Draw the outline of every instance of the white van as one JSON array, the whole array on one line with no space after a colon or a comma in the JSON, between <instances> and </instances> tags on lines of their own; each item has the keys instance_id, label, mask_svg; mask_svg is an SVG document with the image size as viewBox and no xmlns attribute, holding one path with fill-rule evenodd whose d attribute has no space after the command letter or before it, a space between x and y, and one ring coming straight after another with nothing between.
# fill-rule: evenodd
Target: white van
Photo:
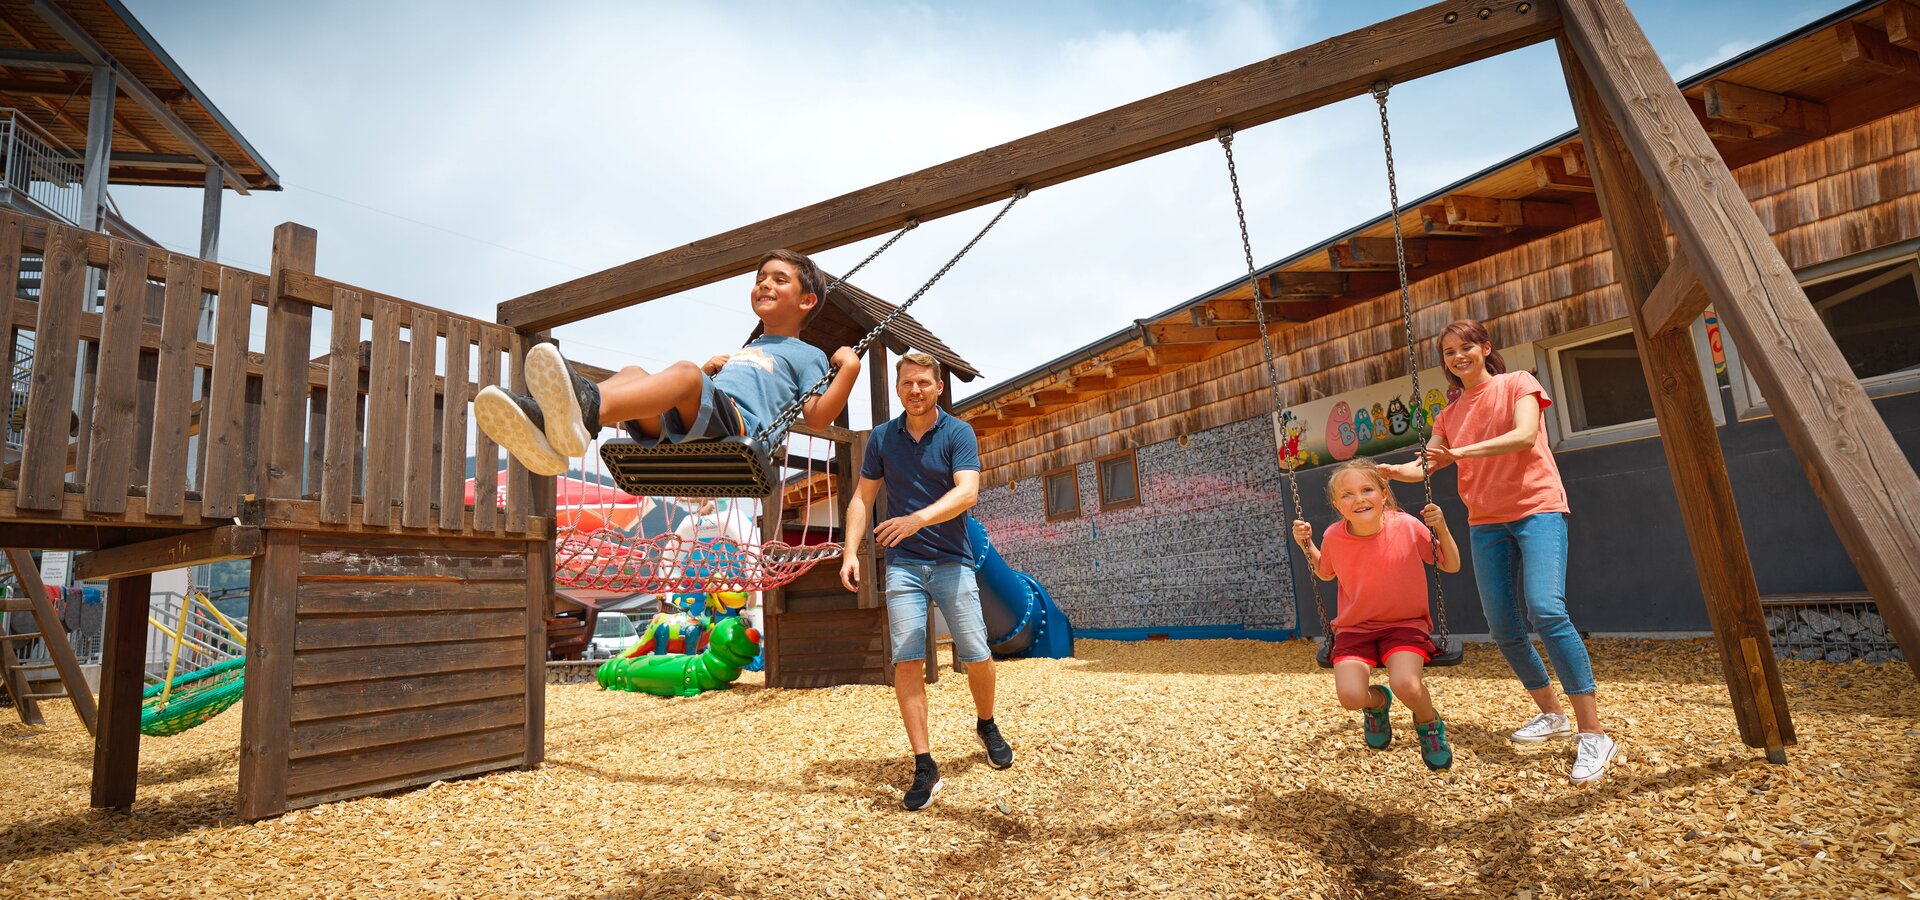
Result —
<instances>
[{"instance_id":1,"label":"white van","mask_svg":"<svg viewBox=\"0 0 1920 900\"><path fill-rule=\"evenodd\" d=\"M638 642L640 635L632 617L622 613L603 613L597 617L595 631L586 652L588 659L608 659L618 655Z\"/></svg>"}]
</instances>

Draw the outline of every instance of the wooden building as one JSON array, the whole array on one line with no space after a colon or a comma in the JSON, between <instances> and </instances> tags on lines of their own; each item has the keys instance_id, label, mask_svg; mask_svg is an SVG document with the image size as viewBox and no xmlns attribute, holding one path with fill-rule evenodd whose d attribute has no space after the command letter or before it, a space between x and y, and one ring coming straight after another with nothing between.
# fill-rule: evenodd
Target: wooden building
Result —
<instances>
[{"instance_id":1,"label":"wooden building","mask_svg":"<svg viewBox=\"0 0 1920 900\"><path fill-rule=\"evenodd\" d=\"M1223 284L956 404L981 437L985 489L977 512L1010 562L1043 578L1084 635L1319 633L1304 584L1294 591L1284 529L1293 512L1276 462L1273 407L1246 277L1222 271ZM1569 598L1581 627L1603 632L1702 632L1710 626L1659 433L1582 136L1571 132L1406 205L1403 215L1424 404L1442 400L1435 336L1452 319L1482 319L1509 360L1536 370L1556 401L1547 424L1574 508ZM1920 96L1905 4L1860 3L1682 82L1682 93L1910 460L1920 452ZM1408 444L1406 351L1390 221L1383 216L1261 268L1281 375L1280 404L1293 413L1280 440L1299 465L1306 516L1323 528L1335 518L1324 499L1327 428L1371 422L1401 403L1378 453ZM1665 326L1690 336L1763 594L1854 598L1864 585L1784 439L1742 355L1780 350L1739 346L1692 305ZM1486 631L1469 568L1445 581L1455 631ZM1446 469L1435 491L1458 529L1466 520ZM1282 202L1241 171L1250 204ZM1327 421L1343 402L1352 414L1345 423ZM1882 633L1879 659L1891 655L1892 638Z\"/></svg>"}]
</instances>

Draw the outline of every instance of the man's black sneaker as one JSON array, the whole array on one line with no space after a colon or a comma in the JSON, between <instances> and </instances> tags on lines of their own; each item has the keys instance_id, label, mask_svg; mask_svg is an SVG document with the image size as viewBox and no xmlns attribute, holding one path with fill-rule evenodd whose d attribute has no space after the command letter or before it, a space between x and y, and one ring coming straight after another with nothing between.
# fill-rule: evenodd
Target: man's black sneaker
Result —
<instances>
[{"instance_id":1,"label":"man's black sneaker","mask_svg":"<svg viewBox=\"0 0 1920 900\"><path fill-rule=\"evenodd\" d=\"M533 398L488 385L479 392L473 404L474 415L478 428L496 443L505 448L532 473L543 476L562 475L567 469L567 459L554 450L545 436L545 418L540 407Z\"/></svg>"},{"instance_id":2,"label":"man's black sneaker","mask_svg":"<svg viewBox=\"0 0 1920 900\"><path fill-rule=\"evenodd\" d=\"M529 389L540 406L552 413L545 423L545 436L554 451L564 457L584 457L589 441L600 433L598 385L575 374L554 343L540 343L527 353L524 375Z\"/></svg>"},{"instance_id":3,"label":"man's black sneaker","mask_svg":"<svg viewBox=\"0 0 1920 900\"><path fill-rule=\"evenodd\" d=\"M977 722L976 735L984 748L990 765L997 769L1008 769L1013 763L1013 749L1002 737L995 723L991 720Z\"/></svg>"},{"instance_id":4,"label":"man's black sneaker","mask_svg":"<svg viewBox=\"0 0 1920 900\"><path fill-rule=\"evenodd\" d=\"M924 762L916 761L914 777L912 784L905 794L902 802L903 808L909 811L917 811L931 804L934 796L940 791L942 784L937 765L930 760Z\"/></svg>"}]
</instances>

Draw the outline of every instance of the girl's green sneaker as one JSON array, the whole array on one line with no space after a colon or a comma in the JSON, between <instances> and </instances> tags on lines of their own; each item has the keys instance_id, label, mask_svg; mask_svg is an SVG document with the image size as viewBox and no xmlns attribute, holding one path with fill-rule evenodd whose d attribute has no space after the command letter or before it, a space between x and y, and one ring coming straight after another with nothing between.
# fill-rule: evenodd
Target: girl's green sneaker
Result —
<instances>
[{"instance_id":1,"label":"girl's green sneaker","mask_svg":"<svg viewBox=\"0 0 1920 900\"><path fill-rule=\"evenodd\" d=\"M1392 740L1390 710L1393 704L1393 695L1386 685L1372 686L1381 692L1385 699L1382 705L1376 709L1367 709L1363 711L1363 726L1366 743L1371 749L1380 750L1387 748Z\"/></svg>"},{"instance_id":2,"label":"girl's green sneaker","mask_svg":"<svg viewBox=\"0 0 1920 900\"><path fill-rule=\"evenodd\" d=\"M1453 752L1445 734L1446 726L1443 718L1436 718L1435 722L1423 724L1415 722L1415 727L1421 753L1424 762L1430 770L1450 769L1453 759Z\"/></svg>"}]
</instances>

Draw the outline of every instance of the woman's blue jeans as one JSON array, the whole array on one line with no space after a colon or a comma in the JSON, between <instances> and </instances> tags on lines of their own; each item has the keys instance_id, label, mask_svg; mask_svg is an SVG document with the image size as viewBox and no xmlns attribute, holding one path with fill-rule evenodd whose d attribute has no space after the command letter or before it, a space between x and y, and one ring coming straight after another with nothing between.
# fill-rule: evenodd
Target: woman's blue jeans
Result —
<instances>
[{"instance_id":1,"label":"woman's blue jeans","mask_svg":"<svg viewBox=\"0 0 1920 900\"><path fill-rule=\"evenodd\" d=\"M1588 652L1568 613L1565 600L1568 544L1566 513L1542 512L1512 522L1470 526L1470 543L1483 610L1492 635L1504 658L1529 692L1551 684L1546 667L1528 636L1529 630L1537 631L1568 695L1592 694L1596 689Z\"/></svg>"}]
</instances>

